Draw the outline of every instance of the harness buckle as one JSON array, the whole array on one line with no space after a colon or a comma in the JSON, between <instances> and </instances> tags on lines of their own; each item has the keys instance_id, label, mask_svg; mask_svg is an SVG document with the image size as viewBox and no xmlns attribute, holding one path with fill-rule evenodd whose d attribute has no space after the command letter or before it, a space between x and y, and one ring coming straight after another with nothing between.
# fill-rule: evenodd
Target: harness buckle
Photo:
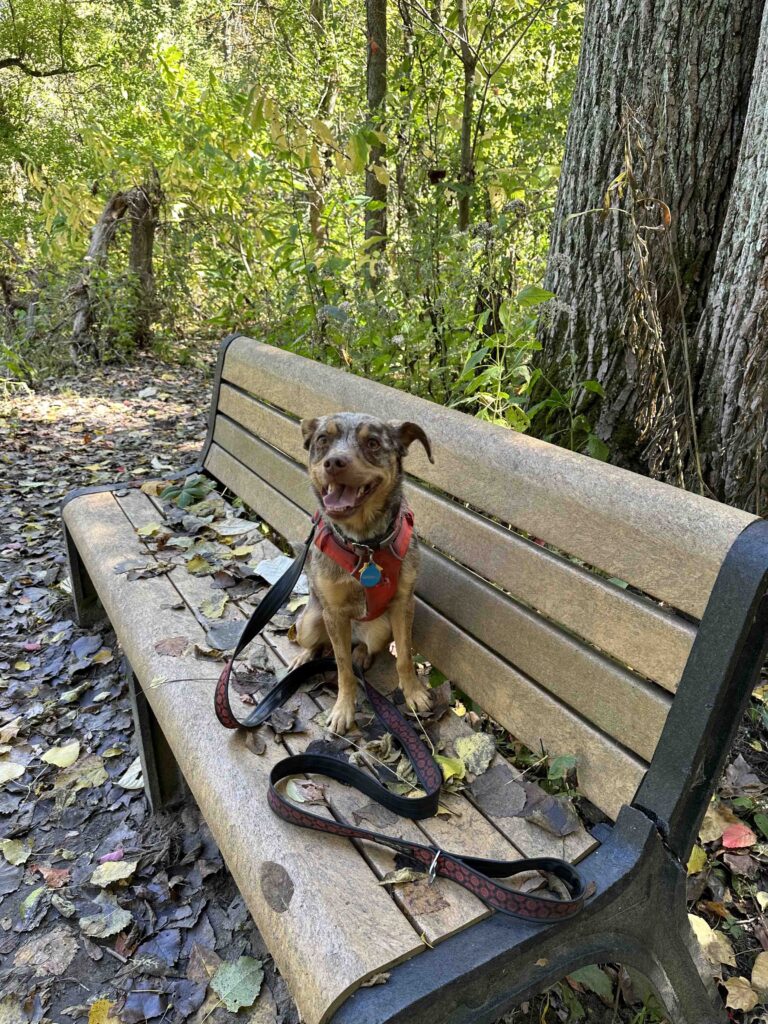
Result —
<instances>
[{"instance_id":1,"label":"harness buckle","mask_svg":"<svg viewBox=\"0 0 768 1024\"><path fill-rule=\"evenodd\" d=\"M428 884L433 884L436 877L439 859L443 851L438 848L428 870Z\"/></svg>"}]
</instances>

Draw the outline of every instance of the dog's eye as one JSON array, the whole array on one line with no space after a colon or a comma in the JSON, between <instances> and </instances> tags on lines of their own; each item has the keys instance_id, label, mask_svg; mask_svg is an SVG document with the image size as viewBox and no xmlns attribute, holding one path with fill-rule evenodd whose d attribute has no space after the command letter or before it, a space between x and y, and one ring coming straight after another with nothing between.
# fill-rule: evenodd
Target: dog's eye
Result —
<instances>
[{"instance_id":1,"label":"dog's eye","mask_svg":"<svg viewBox=\"0 0 768 1024\"><path fill-rule=\"evenodd\" d=\"M327 435L321 434L315 437L314 442L317 445L324 445L327 440Z\"/></svg>"},{"instance_id":2,"label":"dog's eye","mask_svg":"<svg viewBox=\"0 0 768 1024\"><path fill-rule=\"evenodd\" d=\"M381 447L380 441L375 438L369 438L366 443L368 450L373 451L378 451Z\"/></svg>"}]
</instances>

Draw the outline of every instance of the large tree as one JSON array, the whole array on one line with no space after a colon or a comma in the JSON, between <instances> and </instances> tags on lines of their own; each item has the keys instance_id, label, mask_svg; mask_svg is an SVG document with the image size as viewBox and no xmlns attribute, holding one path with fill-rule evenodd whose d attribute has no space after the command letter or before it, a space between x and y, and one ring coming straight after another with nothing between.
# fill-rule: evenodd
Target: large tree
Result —
<instances>
[{"instance_id":1,"label":"large tree","mask_svg":"<svg viewBox=\"0 0 768 1024\"><path fill-rule=\"evenodd\" d=\"M636 452L643 450L643 463L656 474L683 483L696 434L693 339L707 302L738 162L760 31L763 0L651 0L637 5L619 0L588 0L581 54L554 221L546 284L557 296L557 312L540 331L548 380L561 386L585 379L598 379L606 393L596 412L598 430L618 460L637 463ZM585 405L597 401L594 392L585 392Z\"/></svg>"}]
</instances>

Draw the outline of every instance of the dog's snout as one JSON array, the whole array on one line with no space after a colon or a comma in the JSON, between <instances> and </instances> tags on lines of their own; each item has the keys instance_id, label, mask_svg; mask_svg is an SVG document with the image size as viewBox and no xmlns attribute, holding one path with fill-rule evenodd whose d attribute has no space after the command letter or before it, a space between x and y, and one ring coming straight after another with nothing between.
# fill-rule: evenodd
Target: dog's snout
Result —
<instances>
[{"instance_id":1,"label":"dog's snout","mask_svg":"<svg viewBox=\"0 0 768 1024\"><path fill-rule=\"evenodd\" d=\"M336 455L325 458L324 465L326 471L333 473L343 470L349 465L349 460L347 457L340 455Z\"/></svg>"}]
</instances>

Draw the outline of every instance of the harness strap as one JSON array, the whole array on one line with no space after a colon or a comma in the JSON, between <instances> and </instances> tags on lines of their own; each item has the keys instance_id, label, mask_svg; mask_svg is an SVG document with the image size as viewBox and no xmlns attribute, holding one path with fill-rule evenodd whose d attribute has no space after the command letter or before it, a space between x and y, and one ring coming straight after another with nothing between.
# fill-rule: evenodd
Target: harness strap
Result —
<instances>
[{"instance_id":1,"label":"harness strap","mask_svg":"<svg viewBox=\"0 0 768 1024\"><path fill-rule=\"evenodd\" d=\"M323 754L304 754L289 756L274 766L270 774L267 801L274 814L298 826L353 839L367 839L397 851L427 872L431 881L437 875L453 879L496 910L516 917L545 923L571 917L584 907L585 885L577 870L564 859L541 857L506 861L467 857L425 844L416 843L316 815L291 803L278 792L277 784L287 777L304 774L324 775L350 785L397 814L410 819L424 819L437 813L442 776L441 770L413 728L394 705L368 683L361 670L354 670L378 719L397 740L411 761L424 795L411 799L390 792L372 776L353 765ZM304 550L299 554L284 575L271 587L244 627L233 654L221 674L215 690L215 712L220 723L229 729L258 727L310 678L337 668L334 658L314 659L285 674L246 718L239 721L230 704L229 685L234 660L266 625L293 590L300 575L317 526L314 522ZM570 896L566 899L516 892L493 880L531 871L553 874L564 884Z\"/></svg>"}]
</instances>

